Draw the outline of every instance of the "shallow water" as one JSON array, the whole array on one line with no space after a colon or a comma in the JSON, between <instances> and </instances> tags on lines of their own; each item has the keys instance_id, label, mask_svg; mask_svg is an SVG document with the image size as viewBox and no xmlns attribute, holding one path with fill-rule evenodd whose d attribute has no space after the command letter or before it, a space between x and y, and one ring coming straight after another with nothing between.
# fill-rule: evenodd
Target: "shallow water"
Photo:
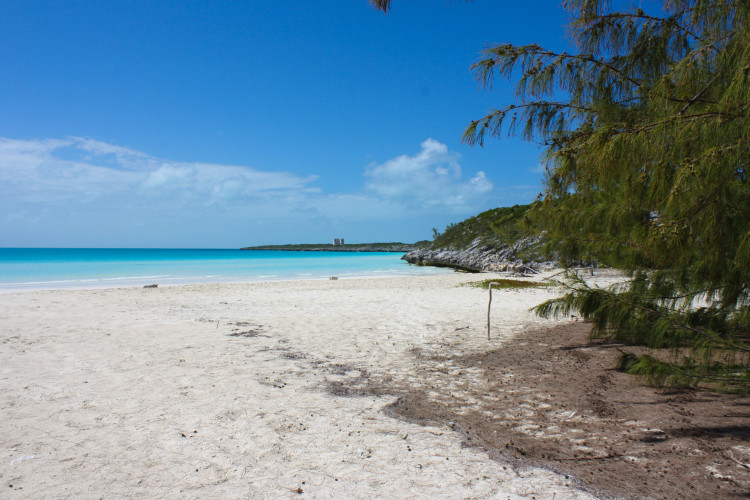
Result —
<instances>
[{"instance_id":1,"label":"shallow water","mask_svg":"<svg viewBox=\"0 0 750 500\"><path fill-rule=\"evenodd\" d=\"M403 254L388 252L312 252L290 251L252 251L197 249L50 249L0 248L0 290L115 287L151 284L180 284L214 282L268 281L296 279L317 279L335 276L342 278L353 277L440 274L449 270L413 266L400 259Z\"/></svg>"}]
</instances>

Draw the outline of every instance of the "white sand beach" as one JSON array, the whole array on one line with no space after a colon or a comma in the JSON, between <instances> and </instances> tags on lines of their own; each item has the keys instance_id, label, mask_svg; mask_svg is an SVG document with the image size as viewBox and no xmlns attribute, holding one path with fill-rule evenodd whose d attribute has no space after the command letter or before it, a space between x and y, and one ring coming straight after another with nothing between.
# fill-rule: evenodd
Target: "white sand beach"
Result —
<instances>
[{"instance_id":1,"label":"white sand beach","mask_svg":"<svg viewBox=\"0 0 750 500\"><path fill-rule=\"evenodd\" d=\"M421 277L174 286L175 287L39 291L0 295L0 473L3 498L588 498L563 476L538 468L520 467L494 460L482 449L462 445L461 435L440 423L427 427L399 419L382 410L397 399L382 389L389 383L429 387L431 371L454 372L455 391L469 385L482 385L481 372L455 366L440 356L493 350L525 330L551 324L529 313L528 308L552 296L549 289L494 291L492 341L486 336L487 291L456 285L493 276L457 274ZM351 384L361 387L370 381L381 389L370 393L345 390Z\"/></svg>"}]
</instances>

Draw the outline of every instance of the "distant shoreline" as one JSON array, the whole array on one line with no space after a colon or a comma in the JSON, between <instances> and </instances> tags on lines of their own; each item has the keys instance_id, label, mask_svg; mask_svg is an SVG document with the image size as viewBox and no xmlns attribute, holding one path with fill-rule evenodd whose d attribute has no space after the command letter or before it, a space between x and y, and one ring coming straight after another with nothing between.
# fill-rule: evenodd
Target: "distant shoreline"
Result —
<instances>
[{"instance_id":1,"label":"distant shoreline","mask_svg":"<svg viewBox=\"0 0 750 500\"><path fill-rule=\"evenodd\" d=\"M383 252L404 253L409 252L417 248L419 244L408 244L397 242L391 243L343 244L345 245L321 244L297 244L256 246L240 248L240 250L263 250L267 251L271 250L278 251L323 251L346 252Z\"/></svg>"}]
</instances>

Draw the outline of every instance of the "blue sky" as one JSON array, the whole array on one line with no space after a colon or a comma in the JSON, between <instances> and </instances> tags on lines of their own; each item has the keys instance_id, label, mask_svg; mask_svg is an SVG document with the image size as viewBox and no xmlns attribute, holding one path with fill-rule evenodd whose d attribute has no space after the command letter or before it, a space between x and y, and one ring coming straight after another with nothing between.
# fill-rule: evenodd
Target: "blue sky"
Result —
<instances>
[{"instance_id":1,"label":"blue sky","mask_svg":"<svg viewBox=\"0 0 750 500\"><path fill-rule=\"evenodd\" d=\"M494 43L537 43L556 50L566 49L566 14L556 1L505 2L491 1L395 0L388 16L376 11L364 0L248 2L159 1L128 0L59 2L3 0L0 11L0 246L63 247L175 247L230 248L258 244L325 242L340 236L349 242L412 241L431 238L432 230L494 207L531 202L542 189L538 146L516 139L490 140L483 148L461 145L461 133L469 121L514 101L513 83L498 80L491 91L482 90L469 70L482 48Z\"/></svg>"}]
</instances>

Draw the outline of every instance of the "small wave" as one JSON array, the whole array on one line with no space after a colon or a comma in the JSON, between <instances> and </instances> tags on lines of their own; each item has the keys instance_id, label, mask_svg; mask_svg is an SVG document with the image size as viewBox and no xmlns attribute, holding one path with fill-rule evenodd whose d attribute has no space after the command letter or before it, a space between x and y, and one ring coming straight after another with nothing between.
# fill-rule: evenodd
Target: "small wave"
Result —
<instances>
[{"instance_id":1,"label":"small wave","mask_svg":"<svg viewBox=\"0 0 750 500\"><path fill-rule=\"evenodd\" d=\"M106 278L100 278L85 280L78 280L81 281L112 281L131 280L154 279L159 279L166 278L170 275L154 275L152 276L125 276Z\"/></svg>"},{"instance_id":2,"label":"small wave","mask_svg":"<svg viewBox=\"0 0 750 500\"><path fill-rule=\"evenodd\" d=\"M112 281L132 280L160 279L166 277L162 275L156 276L145 276L123 277L101 278L84 278L70 279L54 280L34 281L12 282L0 283L0 287L19 286L53 285L84 283L92 283Z\"/></svg>"}]
</instances>

